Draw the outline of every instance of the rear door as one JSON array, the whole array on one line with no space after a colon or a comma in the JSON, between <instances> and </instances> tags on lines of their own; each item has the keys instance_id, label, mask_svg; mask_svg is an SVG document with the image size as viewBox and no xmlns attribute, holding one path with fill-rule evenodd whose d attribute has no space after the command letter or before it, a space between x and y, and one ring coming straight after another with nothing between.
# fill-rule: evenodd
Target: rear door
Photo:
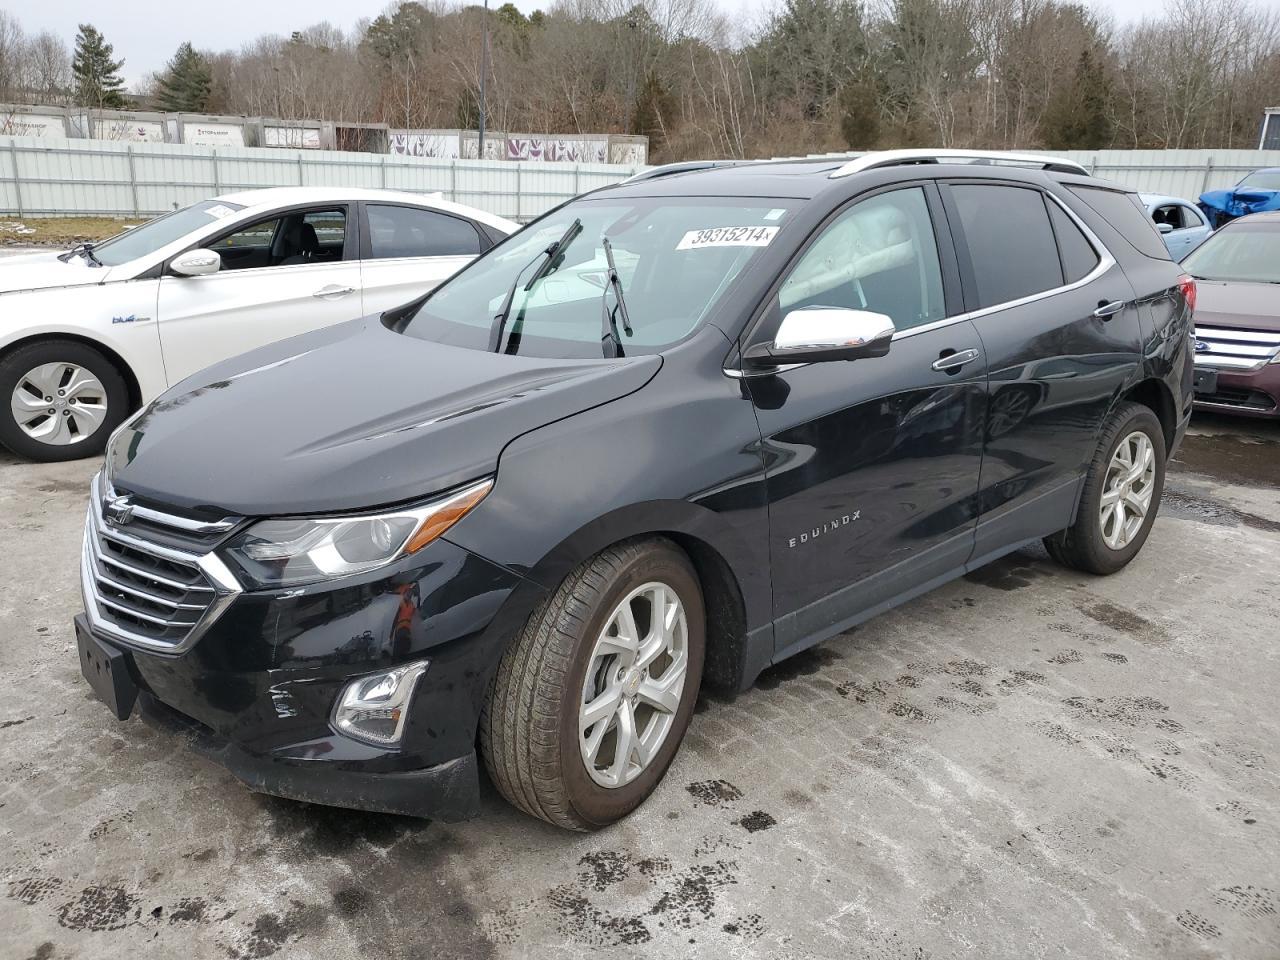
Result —
<instances>
[{"instance_id":1,"label":"rear door","mask_svg":"<svg viewBox=\"0 0 1280 960\"><path fill-rule=\"evenodd\" d=\"M346 204L280 210L231 229L203 243L220 254L223 264L218 273L193 278L166 273L159 282L157 313L167 381L172 384L209 365L265 344L360 316L360 274L354 221Z\"/></svg>"},{"instance_id":2,"label":"rear door","mask_svg":"<svg viewBox=\"0 0 1280 960\"><path fill-rule=\"evenodd\" d=\"M859 198L831 217L785 274L761 322L744 345L771 340L785 311L809 305L873 310L889 315L898 329L887 356L780 368L776 374L747 378L763 437L769 499L771 557L778 653L784 655L837 632L884 603L962 566L972 550L986 392L985 361L975 327L962 317L955 260L935 186L925 181Z\"/></svg>"},{"instance_id":3,"label":"rear door","mask_svg":"<svg viewBox=\"0 0 1280 960\"><path fill-rule=\"evenodd\" d=\"M1069 526L1084 471L1094 454L1101 424L1118 393L1140 368L1142 356L1142 316L1129 281L1095 235L1055 197L1031 185L958 180L942 187L956 244L966 303L987 355L989 390L974 559L977 563L1013 544L1032 540Z\"/></svg>"},{"instance_id":4,"label":"rear door","mask_svg":"<svg viewBox=\"0 0 1280 960\"><path fill-rule=\"evenodd\" d=\"M427 208L396 204L367 203L363 205L365 227L361 264L364 314L379 313L407 302L427 292L461 268L488 246L488 241L470 220Z\"/></svg>"}]
</instances>

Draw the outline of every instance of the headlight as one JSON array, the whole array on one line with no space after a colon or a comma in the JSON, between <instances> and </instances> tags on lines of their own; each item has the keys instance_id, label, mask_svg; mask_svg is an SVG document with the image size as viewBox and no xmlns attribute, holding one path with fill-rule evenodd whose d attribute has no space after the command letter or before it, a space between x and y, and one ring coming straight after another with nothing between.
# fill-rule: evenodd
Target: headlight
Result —
<instances>
[{"instance_id":1,"label":"headlight","mask_svg":"<svg viewBox=\"0 0 1280 960\"><path fill-rule=\"evenodd\" d=\"M480 503L492 487L492 479L485 479L422 505L376 514L329 518L307 517L263 520L251 526L228 545L227 554L251 580L263 587L291 586L360 573L391 563L403 555L413 553L431 543Z\"/></svg>"}]
</instances>

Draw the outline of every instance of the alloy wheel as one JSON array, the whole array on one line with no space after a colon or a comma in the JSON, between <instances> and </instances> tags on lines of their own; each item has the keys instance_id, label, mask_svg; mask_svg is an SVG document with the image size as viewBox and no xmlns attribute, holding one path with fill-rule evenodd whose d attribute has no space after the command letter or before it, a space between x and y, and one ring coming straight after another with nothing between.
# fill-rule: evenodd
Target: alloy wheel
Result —
<instances>
[{"instance_id":1,"label":"alloy wheel","mask_svg":"<svg viewBox=\"0 0 1280 960\"><path fill-rule=\"evenodd\" d=\"M87 369L74 363L55 362L38 365L19 378L11 397L11 413L18 427L32 440L51 445L67 445L82 441L95 433L106 418L108 409L106 390L100 380Z\"/></svg>"},{"instance_id":2,"label":"alloy wheel","mask_svg":"<svg viewBox=\"0 0 1280 960\"><path fill-rule=\"evenodd\" d=\"M1151 508L1155 485L1156 465L1154 448L1148 436L1143 431L1133 431L1120 442L1109 463L1099 507L1099 520L1104 541L1111 550L1120 550L1127 546L1139 532Z\"/></svg>"},{"instance_id":3,"label":"alloy wheel","mask_svg":"<svg viewBox=\"0 0 1280 960\"><path fill-rule=\"evenodd\" d=\"M593 648L585 677L579 713L579 740L582 758L593 781L607 789L625 786L643 773L660 749L670 731L683 696L689 659L687 616L678 595L668 584L652 581L634 589L613 609Z\"/></svg>"}]
</instances>

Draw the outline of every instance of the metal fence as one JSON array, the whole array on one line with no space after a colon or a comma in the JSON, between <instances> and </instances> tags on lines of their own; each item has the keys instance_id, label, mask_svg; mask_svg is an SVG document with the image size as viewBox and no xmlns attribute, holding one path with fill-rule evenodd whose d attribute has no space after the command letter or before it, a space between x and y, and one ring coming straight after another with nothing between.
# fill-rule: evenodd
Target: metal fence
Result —
<instances>
[{"instance_id":1,"label":"metal fence","mask_svg":"<svg viewBox=\"0 0 1280 960\"><path fill-rule=\"evenodd\" d=\"M577 194L623 180L643 167L621 165L426 159L330 151L273 149L0 137L0 214L27 217L78 215L145 216L159 214L220 193L272 186L333 186L387 188L418 193L440 193L446 198L522 222Z\"/></svg>"},{"instance_id":2,"label":"metal fence","mask_svg":"<svg viewBox=\"0 0 1280 960\"><path fill-rule=\"evenodd\" d=\"M1097 151L1037 151L1069 158L1083 165L1096 176L1112 180L1143 192L1168 195L1194 200L1203 192L1233 186L1249 172L1264 167L1280 167L1280 151L1246 150L1101 150Z\"/></svg>"},{"instance_id":3,"label":"metal fence","mask_svg":"<svg viewBox=\"0 0 1280 960\"><path fill-rule=\"evenodd\" d=\"M346 152L0 137L0 215L31 217L67 215L155 215L224 192L270 186L343 186L380 187L420 193L439 192L446 198L524 222L568 198L622 180L643 167L619 165L431 159ZM1280 151L1234 150L1133 151L1058 151L1085 166L1095 174L1143 191L1194 199L1206 190L1232 186L1251 170L1280 164Z\"/></svg>"}]
</instances>

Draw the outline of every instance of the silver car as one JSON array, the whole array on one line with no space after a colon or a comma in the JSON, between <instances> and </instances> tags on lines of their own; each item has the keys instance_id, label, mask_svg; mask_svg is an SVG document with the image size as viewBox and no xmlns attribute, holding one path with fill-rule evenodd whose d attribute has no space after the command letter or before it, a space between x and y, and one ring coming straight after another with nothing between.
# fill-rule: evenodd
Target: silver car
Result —
<instances>
[{"instance_id":1,"label":"silver car","mask_svg":"<svg viewBox=\"0 0 1280 960\"><path fill-rule=\"evenodd\" d=\"M1142 193L1140 197L1161 235L1172 259L1179 261L1203 242L1212 232L1212 228L1200 210L1191 202L1175 197Z\"/></svg>"}]
</instances>

